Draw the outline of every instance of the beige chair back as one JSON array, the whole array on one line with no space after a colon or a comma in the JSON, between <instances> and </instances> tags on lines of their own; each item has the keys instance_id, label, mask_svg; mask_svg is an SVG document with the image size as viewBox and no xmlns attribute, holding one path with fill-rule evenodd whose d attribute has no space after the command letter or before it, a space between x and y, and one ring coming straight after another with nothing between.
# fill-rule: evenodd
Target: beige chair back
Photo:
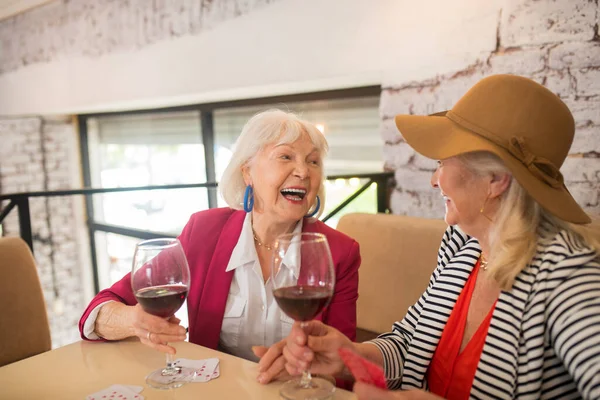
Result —
<instances>
[{"instance_id":1,"label":"beige chair back","mask_svg":"<svg viewBox=\"0 0 600 400\"><path fill-rule=\"evenodd\" d=\"M343 215L336 228L359 242L362 261L359 271L359 296L357 308L357 323L359 329L380 333L390 331L393 323L403 318L409 306L413 305L426 288L437 261L437 254L443 234L447 226L445 221L387 214L365 214L356 213Z\"/></svg>"},{"instance_id":2,"label":"beige chair back","mask_svg":"<svg viewBox=\"0 0 600 400\"><path fill-rule=\"evenodd\" d=\"M0 366L8 364L47 351L51 349L51 339L45 303L34 259L29 247L22 239L14 237L0 238L0 302L2 309L0 313Z\"/></svg>"}]
</instances>

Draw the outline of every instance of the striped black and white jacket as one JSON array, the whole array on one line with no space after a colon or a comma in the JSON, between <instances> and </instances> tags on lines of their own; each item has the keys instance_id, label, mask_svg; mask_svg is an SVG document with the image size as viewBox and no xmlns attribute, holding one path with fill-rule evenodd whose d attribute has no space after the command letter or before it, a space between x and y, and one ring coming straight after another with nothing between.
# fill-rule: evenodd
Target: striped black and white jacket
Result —
<instances>
[{"instance_id":1,"label":"striped black and white jacket","mask_svg":"<svg viewBox=\"0 0 600 400\"><path fill-rule=\"evenodd\" d=\"M539 241L537 252L532 261L517 277L512 289L501 293L496 305L471 390L471 398L568 399L575 398L600 399L600 261L593 249L578 242L568 232L545 233L544 238ZM427 388L426 373L446 323L458 297L481 253L477 240L466 235L455 227L449 227L443 237L438 256L438 264L423 295L408 311L404 319L394 324L392 332L384 334L372 341L382 352L388 386L393 389Z\"/></svg>"}]
</instances>

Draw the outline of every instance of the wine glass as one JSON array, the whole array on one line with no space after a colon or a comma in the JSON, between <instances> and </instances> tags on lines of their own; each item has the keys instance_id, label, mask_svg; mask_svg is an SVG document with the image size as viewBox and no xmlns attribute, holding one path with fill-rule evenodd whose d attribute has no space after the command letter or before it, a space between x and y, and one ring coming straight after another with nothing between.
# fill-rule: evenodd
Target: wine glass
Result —
<instances>
[{"instance_id":1,"label":"wine glass","mask_svg":"<svg viewBox=\"0 0 600 400\"><path fill-rule=\"evenodd\" d=\"M306 326L306 322L315 318L329 302L333 294L335 282L335 274L330 250L326 236L319 233L293 233L279 236L275 242L272 260L271 278L274 297L283 312L296 321L300 321L302 329ZM312 378L310 372L306 369L301 377L289 381L284 384L279 392L282 398L290 400L303 399L322 399L331 398L335 390L335 386L328 380L320 378Z\"/></svg>"},{"instance_id":2,"label":"wine glass","mask_svg":"<svg viewBox=\"0 0 600 400\"><path fill-rule=\"evenodd\" d=\"M131 276L131 283L134 295L145 312L166 319L170 318L183 304L187 296L190 283L190 272L186 257L180 242L176 239L164 238L141 241L137 244L134 255ZM168 389L180 387L187 382L176 379L195 375L195 370L174 365L171 354L167 353L166 358L166 368L155 370L146 377L146 383L153 388Z\"/></svg>"}]
</instances>

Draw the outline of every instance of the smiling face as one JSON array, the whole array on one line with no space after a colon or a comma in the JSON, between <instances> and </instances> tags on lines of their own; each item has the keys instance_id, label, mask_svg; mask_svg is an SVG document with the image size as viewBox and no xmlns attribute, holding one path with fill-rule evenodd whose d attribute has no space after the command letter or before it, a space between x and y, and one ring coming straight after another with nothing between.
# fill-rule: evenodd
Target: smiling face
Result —
<instances>
[{"instance_id":1,"label":"smiling face","mask_svg":"<svg viewBox=\"0 0 600 400\"><path fill-rule=\"evenodd\" d=\"M468 233L473 232L475 227L482 222L482 215L479 211L486 200L490 189L489 178L476 175L471 171L456 157L453 157L438 161L438 166L431 179L431 185L435 188L439 189L444 200L446 209L445 220L449 225L457 225L464 231Z\"/></svg>"},{"instance_id":2,"label":"smiling face","mask_svg":"<svg viewBox=\"0 0 600 400\"><path fill-rule=\"evenodd\" d=\"M272 218L278 222L292 222L300 220L308 213L309 209L315 202L323 177L322 159L319 151L312 142L307 134L303 134L296 141L286 144L273 143L266 146L251 160L242 169L245 183L254 187L254 210Z\"/></svg>"}]
</instances>

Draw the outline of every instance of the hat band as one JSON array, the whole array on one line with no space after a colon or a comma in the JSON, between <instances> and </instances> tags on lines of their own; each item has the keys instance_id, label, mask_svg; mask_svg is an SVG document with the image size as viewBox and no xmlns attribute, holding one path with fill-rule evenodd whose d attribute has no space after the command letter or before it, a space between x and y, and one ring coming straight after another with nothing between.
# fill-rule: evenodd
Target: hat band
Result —
<instances>
[{"instance_id":1,"label":"hat band","mask_svg":"<svg viewBox=\"0 0 600 400\"><path fill-rule=\"evenodd\" d=\"M564 179L561 173L552 163L552 162L543 157L535 155L529 151L525 143L525 138L521 137L512 137L509 141L509 146L508 151L522 163L526 166L531 173L537 178L555 189L560 189L564 184Z\"/></svg>"},{"instance_id":2,"label":"hat band","mask_svg":"<svg viewBox=\"0 0 600 400\"><path fill-rule=\"evenodd\" d=\"M564 179L558 168L549 160L543 157L532 154L529 150L524 137L514 136L510 138L507 145L496 135L488 131L465 120L451 111L447 111L446 116L455 123L481 136L508 151L511 155L517 159L528 169L531 174L539 180L556 189L561 189L564 185Z\"/></svg>"}]
</instances>

